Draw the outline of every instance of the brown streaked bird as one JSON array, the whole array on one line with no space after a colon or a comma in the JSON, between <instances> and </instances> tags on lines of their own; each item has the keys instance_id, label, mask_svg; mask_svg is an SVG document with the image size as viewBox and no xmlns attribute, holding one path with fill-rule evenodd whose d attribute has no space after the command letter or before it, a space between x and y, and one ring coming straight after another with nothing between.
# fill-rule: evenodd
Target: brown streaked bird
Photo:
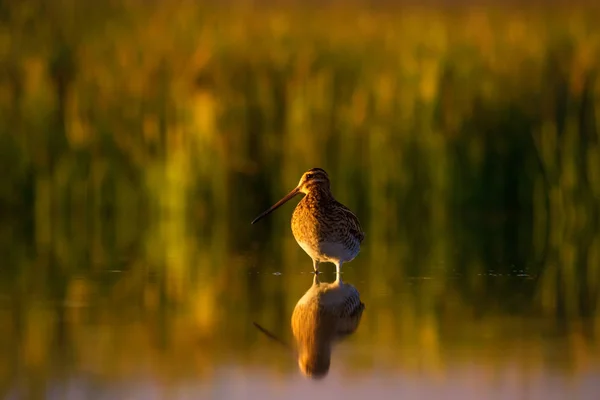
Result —
<instances>
[{"instance_id":1,"label":"brown streaked bird","mask_svg":"<svg viewBox=\"0 0 600 400\"><path fill-rule=\"evenodd\" d=\"M358 219L348 208L336 200L331 192L328 174L322 168L312 168L303 174L296 188L252 221L252 225L272 212L298 194L306 194L294 210L291 221L292 233L299 246L312 258L315 273L319 273L319 263L324 262L331 262L335 264L338 277L343 263L351 261L357 256L360 250L360 246L365 236Z\"/></svg>"},{"instance_id":2,"label":"brown streaked bird","mask_svg":"<svg viewBox=\"0 0 600 400\"><path fill-rule=\"evenodd\" d=\"M330 368L332 347L338 341L354 333L358 327L365 307L361 301L359 291L353 286L342 282L338 275L336 281L332 283L321 283L316 273L312 285L297 303L292 314L291 326L296 345L295 351L286 343L256 323L254 325L270 338L283 345L295 353L300 371L306 376L315 379L324 378L328 373Z\"/></svg>"}]
</instances>

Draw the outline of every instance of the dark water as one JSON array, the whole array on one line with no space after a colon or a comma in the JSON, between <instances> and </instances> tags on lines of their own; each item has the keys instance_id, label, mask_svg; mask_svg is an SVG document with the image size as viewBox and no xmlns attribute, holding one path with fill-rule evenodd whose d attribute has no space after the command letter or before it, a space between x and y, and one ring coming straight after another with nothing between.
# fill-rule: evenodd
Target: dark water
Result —
<instances>
[{"instance_id":1,"label":"dark water","mask_svg":"<svg viewBox=\"0 0 600 400\"><path fill-rule=\"evenodd\" d=\"M556 260L542 252L528 256L500 246L511 218L481 218L479 236L468 232L465 220L443 235L414 224L406 228L413 235L377 242L367 236L361 255L343 268L343 281L356 287L366 308L355 333L333 345L329 374L319 381L303 377L294 354L256 329L256 321L285 342L292 343L290 319L295 305L312 284L311 261L294 242L286 220L292 206L279 210L283 223L274 222L273 233L263 226L212 229L211 233L195 231L176 218L147 226L113 231L112 241L75 226L69 235L55 227L49 242L17 223L3 226L1 241L5 258L0 274L0 388L5 399L206 399L295 398L339 396L356 400L375 395L380 398L491 399L594 399L600 389L600 360L595 283L584 278L561 286L556 283ZM322 281L334 281L334 265L322 264ZM134 245L119 248L120 237L126 235Z\"/></svg>"}]
</instances>

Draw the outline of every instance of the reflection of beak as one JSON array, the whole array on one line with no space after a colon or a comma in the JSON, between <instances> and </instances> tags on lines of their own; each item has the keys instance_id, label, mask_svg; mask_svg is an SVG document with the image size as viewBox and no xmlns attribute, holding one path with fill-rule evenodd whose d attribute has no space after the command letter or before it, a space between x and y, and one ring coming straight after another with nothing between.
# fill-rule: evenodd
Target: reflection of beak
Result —
<instances>
[{"instance_id":1,"label":"reflection of beak","mask_svg":"<svg viewBox=\"0 0 600 400\"><path fill-rule=\"evenodd\" d=\"M281 206L292 198L296 195L300 193L300 189L301 188L297 187L294 189L284 197L272 206L267 210L254 219L251 223L252 224L256 223L258 221L272 212Z\"/></svg>"},{"instance_id":2,"label":"reflection of beak","mask_svg":"<svg viewBox=\"0 0 600 400\"><path fill-rule=\"evenodd\" d=\"M270 339L278 343L287 349L293 352L293 348L287 343L257 323L253 322L254 326L260 331L264 334Z\"/></svg>"}]
</instances>

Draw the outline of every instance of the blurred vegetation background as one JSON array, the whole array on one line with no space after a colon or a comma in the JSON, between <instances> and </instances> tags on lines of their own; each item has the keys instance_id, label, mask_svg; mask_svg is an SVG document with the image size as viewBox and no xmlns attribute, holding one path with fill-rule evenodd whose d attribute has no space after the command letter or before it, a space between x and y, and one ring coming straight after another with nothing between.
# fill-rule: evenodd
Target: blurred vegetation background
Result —
<instances>
[{"instance_id":1,"label":"blurred vegetation background","mask_svg":"<svg viewBox=\"0 0 600 400\"><path fill-rule=\"evenodd\" d=\"M182 0L152 1L0 0L0 204L0 252L5 255L0 280L0 302L11 306L2 317L4 352L33 365L47 363L52 341L77 333L60 325L80 318L59 307L45 320L37 300L96 305L109 311L94 318L131 318L142 310L156 325L155 334L173 307L188 316L185 332L228 343L242 334L241 347L256 339L248 318L259 316L266 322L285 321L309 281L296 283L298 270L310 271L310 261L294 241L289 230L290 205L255 227L250 220L294 186L303 171L319 165L330 173L335 196L358 214L368 235L362 255L352 263L360 292L389 293L409 276L438 275L463 278L458 283L437 285L401 303L406 317L416 308L427 314L420 322L397 321L385 312L386 297L371 297L381 312L364 316L369 334L382 340L399 340L391 333L401 325L418 337L424 330L407 328L423 323L431 341L445 312L474 317L497 307L507 313L535 313L565 321L596 316L600 302L600 238L598 234L600 186L600 40L600 9L592 4L538 6L523 4L475 6L448 4L420 6L362 1L313 5L297 2L210 4ZM259 277L273 271L283 272L281 287ZM60 322L52 335L42 334L49 318ZM491 275L520 275L528 279L490 279ZM13 354L15 340L27 351Z\"/></svg>"}]
</instances>

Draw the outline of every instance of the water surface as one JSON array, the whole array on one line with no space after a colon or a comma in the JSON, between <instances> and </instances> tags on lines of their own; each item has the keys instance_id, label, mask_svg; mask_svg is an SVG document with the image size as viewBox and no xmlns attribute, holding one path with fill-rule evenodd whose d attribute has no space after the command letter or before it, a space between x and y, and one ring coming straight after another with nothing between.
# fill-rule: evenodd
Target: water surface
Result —
<instances>
[{"instance_id":1,"label":"water surface","mask_svg":"<svg viewBox=\"0 0 600 400\"><path fill-rule=\"evenodd\" d=\"M57 240L50 246L32 242L31 233L13 226L2 237L2 245L9 255L1 271L0 322L1 386L4 398L91 399L204 399L295 398L339 396L358 399L376 395L382 398L593 399L600 389L600 356L597 337L600 322L591 304L578 292L579 312L572 313L566 308L545 308L543 303L546 268L540 261L506 251L506 260L487 260L477 256L484 241L498 242L494 235L476 240L459 226L453 232L454 251L423 254L424 245L412 239L412 247L404 246L400 237L388 242L365 241L360 257L343 267L343 280L357 288L366 307L356 332L333 346L329 374L316 382L302 375L294 355L253 327L256 321L286 342L292 342L290 319L296 303L313 283L312 262L295 243L286 223L281 233L268 234L261 230L248 243L249 250L240 250L216 243L202 233L163 236L176 222L165 221L137 231L138 244L128 249L98 252L105 257L90 263L89 248L78 246L76 236ZM413 232L431 245L436 234L413 225ZM323 264L321 280L334 281L334 265ZM554 303L576 301L566 296ZM585 291L586 281L577 283Z\"/></svg>"}]
</instances>

